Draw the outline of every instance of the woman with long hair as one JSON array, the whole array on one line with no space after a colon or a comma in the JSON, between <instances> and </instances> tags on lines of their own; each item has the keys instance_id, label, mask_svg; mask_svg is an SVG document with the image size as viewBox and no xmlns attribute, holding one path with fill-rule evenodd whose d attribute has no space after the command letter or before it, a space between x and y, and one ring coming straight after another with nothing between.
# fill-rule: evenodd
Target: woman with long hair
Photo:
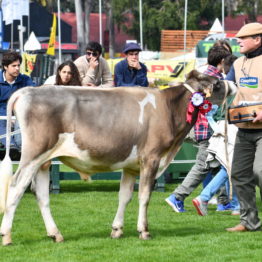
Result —
<instances>
[{"instance_id":1,"label":"woman with long hair","mask_svg":"<svg viewBox=\"0 0 262 262\"><path fill-rule=\"evenodd\" d=\"M68 60L59 65L59 66L57 69L56 74L53 75L48 77L45 81L43 85L63 85L78 86L82 86L81 81L80 75L78 70L76 66L72 61Z\"/></svg>"},{"instance_id":2,"label":"woman with long hair","mask_svg":"<svg viewBox=\"0 0 262 262\"><path fill-rule=\"evenodd\" d=\"M81 83L79 72L75 64L71 61L66 61L59 65L59 66L57 69L55 83L55 85L66 85L79 86L83 85Z\"/></svg>"}]
</instances>

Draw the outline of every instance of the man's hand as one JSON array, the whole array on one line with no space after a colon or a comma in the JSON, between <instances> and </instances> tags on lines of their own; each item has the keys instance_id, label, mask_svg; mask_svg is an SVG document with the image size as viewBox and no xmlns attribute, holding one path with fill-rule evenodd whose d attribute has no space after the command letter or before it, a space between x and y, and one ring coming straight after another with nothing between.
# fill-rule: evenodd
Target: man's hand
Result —
<instances>
[{"instance_id":1,"label":"man's hand","mask_svg":"<svg viewBox=\"0 0 262 262\"><path fill-rule=\"evenodd\" d=\"M128 65L132 68L139 70L141 69L141 66L138 60L128 60Z\"/></svg>"},{"instance_id":2,"label":"man's hand","mask_svg":"<svg viewBox=\"0 0 262 262\"><path fill-rule=\"evenodd\" d=\"M91 83L87 83L86 86L95 86L95 84L90 82Z\"/></svg>"},{"instance_id":3,"label":"man's hand","mask_svg":"<svg viewBox=\"0 0 262 262\"><path fill-rule=\"evenodd\" d=\"M262 111L261 111L257 113L257 115L253 121L253 123L262 122Z\"/></svg>"},{"instance_id":4,"label":"man's hand","mask_svg":"<svg viewBox=\"0 0 262 262\"><path fill-rule=\"evenodd\" d=\"M98 66L99 62L98 62L97 58L92 56L89 62L90 67L93 69L94 69Z\"/></svg>"}]
</instances>

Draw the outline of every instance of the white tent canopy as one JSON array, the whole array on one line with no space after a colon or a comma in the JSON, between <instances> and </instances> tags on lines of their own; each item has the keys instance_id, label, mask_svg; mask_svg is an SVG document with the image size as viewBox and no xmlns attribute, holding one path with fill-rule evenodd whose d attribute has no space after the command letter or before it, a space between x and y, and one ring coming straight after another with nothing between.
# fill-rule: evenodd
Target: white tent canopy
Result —
<instances>
[{"instance_id":1,"label":"white tent canopy","mask_svg":"<svg viewBox=\"0 0 262 262\"><path fill-rule=\"evenodd\" d=\"M24 48L25 51L32 51L39 50L41 49L41 45L39 41L37 39L34 33L35 32L31 32L31 33L27 42L25 43Z\"/></svg>"},{"instance_id":2,"label":"white tent canopy","mask_svg":"<svg viewBox=\"0 0 262 262\"><path fill-rule=\"evenodd\" d=\"M224 32L223 28L218 18L216 18L212 26L209 31L209 34L213 34L222 33Z\"/></svg>"}]
</instances>

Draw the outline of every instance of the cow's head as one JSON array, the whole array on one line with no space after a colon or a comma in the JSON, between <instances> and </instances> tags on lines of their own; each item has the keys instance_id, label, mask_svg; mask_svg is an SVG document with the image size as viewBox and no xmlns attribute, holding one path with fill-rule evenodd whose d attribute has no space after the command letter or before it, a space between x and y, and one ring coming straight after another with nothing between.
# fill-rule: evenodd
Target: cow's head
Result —
<instances>
[{"instance_id":1,"label":"cow's head","mask_svg":"<svg viewBox=\"0 0 262 262\"><path fill-rule=\"evenodd\" d=\"M192 70L187 76L186 79L186 83L190 85L197 92L201 92L205 94L208 100L215 104L221 104L225 97L232 95L235 95L237 88L235 84L231 81L221 80L219 80L215 77L211 76L201 73L196 70Z\"/></svg>"}]
</instances>

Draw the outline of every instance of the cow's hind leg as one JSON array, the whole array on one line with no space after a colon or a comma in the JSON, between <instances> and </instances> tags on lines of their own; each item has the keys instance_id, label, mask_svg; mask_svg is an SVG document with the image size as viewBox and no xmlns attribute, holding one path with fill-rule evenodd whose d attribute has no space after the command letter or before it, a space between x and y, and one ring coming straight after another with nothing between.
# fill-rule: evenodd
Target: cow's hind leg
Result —
<instances>
[{"instance_id":1,"label":"cow's hind leg","mask_svg":"<svg viewBox=\"0 0 262 262\"><path fill-rule=\"evenodd\" d=\"M139 238L145 240L150 239L150 234L148 229L147 212L149 202L154 181L155 176L159 166L159 159L155 157L146 157L148 158L144 159L141 167L140 179L139 184L139 211L137 229L139 233Z\"/></svg>"},{"instance_id":2,"label":"cow's hind leg","mask_svg":"<svg viewBox=\"0 0 262 262\"><path fill-rule=\"evenodd\" d=\"M0 233L2 236L2 244L4 245L8 245L12 243L11 237L11 233L12 225L16 208L17 208L18 204L30 182L31 182L34 175L36 173L37 167L36 165L30 164L25 167L21 168L18 169L13 177L9 187L8 192L7 198L6 207L2 221Z\"/></svg>"},{"instance_id":3,"label":"cow's hind leg","mask_svg":"<svg viewBox=\"0 0 262 262\"><path fill-rule=\"evenodd\" d=\"M56 225L52 216L49 203L50 203L49 196L49 184L50 180L49 171L49 167L51 163L51 161L41 167L35 177L34 181L33 181L31 189L35 192L38 203L45 225L47 233L48 236L52 238L55 242L63 242L63 237L59 231Z\"/></svg>"},{"instance_id":4,"label":"cow's hind leg","mask_svg":"<svg viewBox=\"0 0 262 262\"><path fill-rule=\"evenodd\" d=\"M125 209L127 205L131 200L135 182L137 177L133 174L129 174L127 170L124 170L122 176L120 184L119 197L119 202L118 209L113 222L112 227L111 237L114 238L120 238L123 234L124 216Z\"/></svg>"}]
</instances>

